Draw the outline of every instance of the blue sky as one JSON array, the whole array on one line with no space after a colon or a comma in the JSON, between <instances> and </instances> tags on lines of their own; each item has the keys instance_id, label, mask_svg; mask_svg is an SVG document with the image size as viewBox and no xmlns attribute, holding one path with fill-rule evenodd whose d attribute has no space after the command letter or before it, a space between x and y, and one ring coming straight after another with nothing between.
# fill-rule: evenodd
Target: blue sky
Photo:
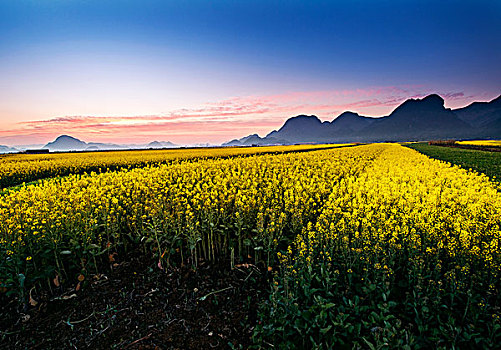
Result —
<instances>
[{"instance_id":1,"label":"blue sky","mask_svg":"<svg viewBox=\"0 0 501 350\"><path fill-rule=\"evenodd\" d=\"M316 114L330 121L346 107L361 106L357 112L375 116L387 114L404 98L435 92L451 96L445 100L450 108L464 105L474 100L489 100L501 94L501 1L493 1L201 1L96 1L58 0L46 1L0 0L0 143L44 142L64 127L86 139L120 141L130 140L126 125L143 127L136 139L170 138L178 142L221 142L234 133L236 137L255 131L263 133L279 126L286 119L296 113ZM61 124L59 120L76 116L89 118L86 124L76 122ZM257 111L250 107L267 101L268 106ZM203 133L194 132L201 121L207 125Z\"/></svg>"}]
</instances>

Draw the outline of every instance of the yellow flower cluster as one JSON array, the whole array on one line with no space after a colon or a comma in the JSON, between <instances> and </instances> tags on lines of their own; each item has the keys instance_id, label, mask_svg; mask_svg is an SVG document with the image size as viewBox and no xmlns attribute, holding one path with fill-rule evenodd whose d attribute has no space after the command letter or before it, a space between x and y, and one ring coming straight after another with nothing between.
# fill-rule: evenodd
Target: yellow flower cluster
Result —
<instances>
[{"instance_id":1,"label":"yellow flower cluster","mask_svg":"<svg viewBox=\"0 0 501 350\"><path fill-rule=\"evenodd\" d=\"M415 151L396 144L374 144L330 149L308 152L205 159L200 154L167 164L50 179L37 184L26 185L0 196L0 253L10 257L0 263L0 281L21 274L40 274L49 267L61 274L72 258L83 269L97 252L137 242L151 244L161 259L176 251L189 254L190 263L196 264L198 258L214 259L221 255L266 257L268 263L283 239L297 237L286 253L278 255L279 260L292 266L299 258L311 264L319 260L330 262L341 258L368 262L368 266L387 275L394 273L389 260L397 251L414 250L421 256L446 256L456 259L461 272L466 274L471 266L482 264L498 272L501 267L501 195L487 177L427 157ZM206 157L228 155L242 149L185 152L208 152ZM276 147L275 152L284 152L284 148ZM380 258L370 260L374 254Z\"/></svg>"},{"instance_id":2,"label":"yellow flower cluster","mask_svg":"<svg viewBox=\"0 0 501 350\"><path fill-rule=\"evenodd\" d=\"M182 250L189 251L194 262L201 256L210 259L230 251L240 255L248 255L253 247L269 252L282 238L284 231L298 233L305 223L315 218L331 192L336 179L356 172L363 166L365 157L354 146L303 153L272 154L249 157L236 157L221 159L189 160L128 170L70 176L46 180L38 184L29 184L8 192L0 197L0 250L11 254L12 258L27 262L34 266L52 266L59 270L64 264L59 260L79 258L91 263L92 253L105 247L109 249L138 238L146 242L155 241L159 254L170 250L181 242ZM279 152L291 148L275 147L270 149ZM230 154L241 150L224 149ZM211 154L222 155L220 149Z\"/></svg>"},{"instance_id":3,"label":"yellow flower cluster","mask_svg":"<svg viewBox=\"0 0 501 350\"><path fill-rule=\"evenodd\" d=\"M372 152L378 147L384 149L369 167L355 176L346 176L333 188L330 197L326 202L315 225L311 225L297 237L294 245L298 258L305 257L308 261L327 253L331 254L343 252L352 257L358 253L361 260L367 260L372 255L378 256L376 269L380 269L382 263L396 253L405 250L415 252L415 256L447 257L462 265L460 269L467 272L472 265L485 266L496 271L501 271L501 194L486 175L471 172L438 160L433 160L410 149L394 144L365 146L365 151Z\"/></svg>"},{"instance_id":4,"label":"yellow flower cluster","mask_svg":"<svg viewBox=\"0 0 501 350\"><path fill-rule=\"evenodd\" d=\"M455 143L462 145L484 146L497 147L501 147L501 140L472 140L468 141L458 141Z\"/></svg>"},{"instance_id":5,"label":"yellow flower cluster","mask_svg":"<svg viewBox=\"0 0 501 350\"><path fill-rule=\"evenodd\" d=\"M243 147L209 148L151 150L71 153L56 153L39 155L31 154L0 155L0 188L11 186L39 179L93 171L100 172L109 169L131 168L145 166L151 164L161 164L183 159L223 157L239 155L249 155L263 153L275 153L335 147L337 145L295 145L291 146Z\"/></svg>"}]
</instances>

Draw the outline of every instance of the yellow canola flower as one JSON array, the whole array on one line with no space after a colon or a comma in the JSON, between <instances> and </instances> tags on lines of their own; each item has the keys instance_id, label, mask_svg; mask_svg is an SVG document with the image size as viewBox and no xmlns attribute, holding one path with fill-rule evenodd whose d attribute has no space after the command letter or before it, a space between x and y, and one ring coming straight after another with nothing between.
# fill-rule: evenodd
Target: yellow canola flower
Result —
<instances>
[{"instance_id":1,"label":"yellow canola flower","mask_svg":"<svg viewBox=\"0 0 501 350\"><path fill-rule=\"evenodd\" d=\"M50 179L6 192L0 199L0 249L21 259L29 255L36 262L41 251L46 248L56 251L55 261L46 263L58 265L57 259L69 259L74 256L71 249L77 249L88 253L94 251L88 245L106 246L109 242L119 244L124 238L124 234L143 237L162 235L179 238L190 251L201 250L206 258L229 251L230 240L238 240L237 253L242 254L254 237L268 251L278 245L285 232L300 232L304 224L311 220L321 208L337 179L360 170L359 154L355 146L303 153L271 154L246 157L218 158L213 156L243 151L242 149L204 150L212 159L187 158L182 161L98 174L94 173ZM323 148L328 146L308 145L307 146L247 148L249 155L264 149L277 151ZM68 254L57 255L58 251L72 252ZM235 231L220 229L229 226ZM185 152L203 152L198 150L188 150Z\"/></svg>"},{"instance_id":2,"label":"yellow canola flower","mask_svg":"<svg viewBox=\"0 0 501 350\"><path fill-rule=\"evenodd\" d=\"M95 245L105 247L138 237L143 241L156 241L159 255L178 239L195 260L199 254L208 259L231 252L244 256L251 255L254 247L291 266L300 258L312 264L320 260L329 263L343 257L361 256L369 263L371 254L381 256L377 270L392 275L391 266L385 259L403 249L418 251L421 257L446 256L457 259L460 270L465 273L475 264L482 264L496 271L501 270L501 194L487 177L435 160L396 144L372 144L299 153L256 155L249 157L213 158L208 159L188 158L175 162L122 170L54 178L6 192L0 198L0 252L22 261L31 256L35 265L45 248L72 253L55 256L59 259L73 259L77 248L90 254ZM296 239L283 255L277 256L274 251L287 237ZM206 157L224 154L219 149L206 152ZM44 266L59 263L45 259ZM132 164L134 160L128 159L123 164ZM257 151L249 148L249 154Z\"/></svg>"},{"instance_id":3,"label":"yellow canola flower","mask_svg":"<svg viewBox=\"0 0 501 350\"><path fill-rule=\"evenodd\" d=\"M405 249L424 255L435 256L444 255L462 262L466 267L473 263L501 272L501 194L485 175L471 172L427 157L413 150L394 144L368 146L359 150L370 151L382 146L383 150L367 169L356 176L343 178L333 189L329 199L325 203L315 226L297 237L294 246L299 252L299 257L311 255L310 261L325 255L318 253L324 251L353 251L368 256L372 254L390 259L395 252Z\"/></svg>"},{"instance_id":4,"label":"yellow canola flower","mask_svg":"<svg viewBox=\"0 0 501 350\"><path fill-rule=\"evenodd\" d=\"M302 145L280 146L246 147L236 147L177 149L119 151L103 152L61 153L39 154L22 154L0 155L0 189L40 179L87 172L89 173L156 165L192 159L202 159L206 158L251 155L263 153L276 153L338 147L343 145L322 144L324 145Z\"/></svg>"},{"instance_id":5,"label":"yellow canola flower","mask_svg":"<svg viewBox=\"0 0 501 350\"><path fill-rule=\"evenodd\" d=\"M501 140L472 140L468 141L456 141L457 144L464 145L483 146L497 147L501 147Z\"/></svg>"}]
</instances>

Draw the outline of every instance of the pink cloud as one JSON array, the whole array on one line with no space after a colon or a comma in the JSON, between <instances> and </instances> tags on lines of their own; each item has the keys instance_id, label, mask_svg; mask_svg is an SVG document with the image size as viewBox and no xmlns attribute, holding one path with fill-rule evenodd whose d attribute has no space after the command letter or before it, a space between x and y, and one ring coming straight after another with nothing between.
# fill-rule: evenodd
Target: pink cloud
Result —
<instances>
[{"instance_id":1,"label":"pink cloud","mask_svg":"<svg viewBox=\"0 0 501 350\"><path fill-rule=\"evenodd\" d=\"M325 120L331 120L344 111L349 110L363 115L376 116L387 115L399 104L409 97L418 98L435 92L418 85L404 86L374 87L368 89L309 91L298 91L262 96L239 96L204 104L198 108L173 110L163 114L130 116L61 116L43 120L36 120L18 123L15 129L0 130L0 142L29 139L25 135L30 135L31 139L46 142L63 133L72 135L87 141L114 142L148 142L155 139L170 140L177 143L188 143L205 142L220 143L232 138L244 136L251 133L265 134L280 127L287 118L299 114L314 114ZM464 92L448 91L439 94L449 101L466 104L474 96L465 96Z\"/></svg>"}]
</instances>

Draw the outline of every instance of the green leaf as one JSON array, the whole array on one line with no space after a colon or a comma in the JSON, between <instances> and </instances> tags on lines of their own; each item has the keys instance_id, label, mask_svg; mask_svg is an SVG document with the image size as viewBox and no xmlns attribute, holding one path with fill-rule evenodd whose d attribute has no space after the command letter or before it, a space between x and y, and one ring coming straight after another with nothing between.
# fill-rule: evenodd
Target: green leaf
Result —
<instances>
[{"instance_id":1,"label":"green leaf","mask_svg":"<svg viewBox=\"0 0 501 350\"><path fill-rule=\"evenodd\" d=\"M320 329L320 331L322 334L326 334L332 327L332 325L328 325L330 326Z\"/></svg>"}]
</instances>

